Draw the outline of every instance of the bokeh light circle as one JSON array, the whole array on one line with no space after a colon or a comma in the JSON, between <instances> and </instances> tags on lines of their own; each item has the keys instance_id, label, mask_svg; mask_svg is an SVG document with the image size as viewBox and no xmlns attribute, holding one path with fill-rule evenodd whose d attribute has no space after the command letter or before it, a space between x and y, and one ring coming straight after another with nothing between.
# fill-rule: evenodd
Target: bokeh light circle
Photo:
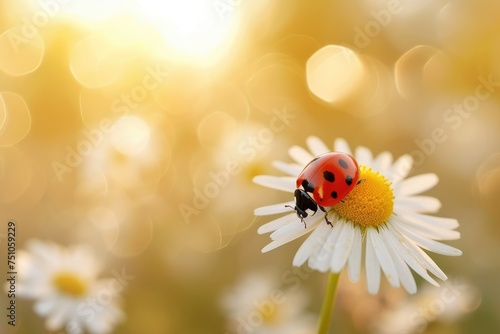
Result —
<instances>
[{"instance_id":1,"label":"bokeh light circle","mask_svg":"<svg viewBox=\"0 0 500 334\"><path fill-rule=\"evenodd\" d=\"M362 59L352 50L344 46L332 45L327 45L319 50L307 60L306 70L308 86L312 93L320 99L328 103L336 103L347 99L352 96L359 87L363 85L363 81L366 70Z\"/></svg>"},{"instance_id":2,"label":"bokeh light circle","mask_svg":"<svg viewBox=\"0 0 500 334\"><path fill-rule=\"evenodd\" d=\"M124 116L114 123L114 128L110 135L112 145L118 151L126 155L137 155L144 151L150 143L151 131L148 125L141 118L133 116Z\"/></svg>"},{"instance_id":3,"label":"bokeh light circle","mask_svg":"<svg viewBox=\"0 0 500 334\"><path fill-rule=\"evenodd\" d=\"M393 89L391 76L386 67L377 59L361 55L349 48L337 45L328 45L315 52L306 63L306 74L308 87L311 93L320 100L336 108L340 108L360 117L370 116L383 111L390 101Z\"/></svg>"},{"instance_id":4,"label":"bokeh light circle","mask_svg":"<svg viewBox=\"0 0 500 334\"><path fill-rule=\"evenodd\" d=\"M79 42L73 49L70 56L70 68L76 80L83 86L89 88L96 88L108 85L117 80L123 74L124 57L108 38L101 36L90 36Z\"/></svg>"},{"instance_id":5,"label":"bokeh light circle","mask_svg":"<svg viewBox=\"0 0 500 334\"><path fill-rule=\"evenodd\" d=\"M45 51L45 44L38 32L36 28L29 26L25 24L11 28L4 32L0 36L0 69L11 76L19 76L31 73L38 69L43 59Z\"/></svg>"},{"instance_id":6,"label":"bokeh light circle","mask_svg":"<svg viewBox=\"0 0 500 334\"><path fill-rule=\"evenodd\" d=\"M478 168L476 174L476 185L482 202L485 208L494 213L500 218L500 209L498 205L498 200L500 197L500 153L495 153L487 158Z\"/></svg>"},{"instance_id":7,"label":"bokeh light circle","mask_svg":"<svg viewBox=\"0 0 500 334\"><path fill-rule=\"evenodd\" d=\"M31 113L23 97L18 94L10 92L0 92L0 146L11 146L16 144L25 138L31 129Z\"/></svg>"},{"instance_id":8,"label":"bokeh light circle","mask_svg":"<svg viewBox=\"0 0 500 334\"><path fill-rule=\"evenodd\" d=\"M446 54L442 51L433 47L425 45L419 45L412 48L406 52L396 61L394 70L396 87L399 94L406 98L417 98L432 91L441 91L446 84L450 84L449 79L451 71L450 61Z\"/></svg>"}]
</instances>

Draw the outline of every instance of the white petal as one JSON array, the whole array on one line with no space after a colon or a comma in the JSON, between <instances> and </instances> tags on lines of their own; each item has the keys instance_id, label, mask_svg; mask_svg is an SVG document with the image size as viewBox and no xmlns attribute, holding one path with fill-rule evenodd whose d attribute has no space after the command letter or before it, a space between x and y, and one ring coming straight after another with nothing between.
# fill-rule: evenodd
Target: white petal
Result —
<instances>
[{"instance_id":1,"label":"white petal","mask_svg":"<svg viewBox=\"0 0 500 334\"><path fill-rule=\"evenodd\" d=\"M331 260L331 272L339 273L344 267L349 255L351 251L355 233L354 228L351 223L342 222L343 227L338 239L336 246L336 248Z\"/></svg>"},{"instance_id":2,"label":"white petal","mask_svg":"<svg viewBox=\"0 0 500 334\"><path fill-rule=\"evenodd\" d=\"M275 168L296 178L302 171L304 166L299 165L295 163L287 163L280 161L273 161L272 164Z\"/></svg>"},{"instance_id":3,"label":"white petal","mask_svg":"<svg viewBox=\"0 0 500 334\"><path fill-rule=\"evenodd\" d=\"M261 251L262 253L266 253L279 247L291 241L292 240L281 239L283 240L273 241L265 246Z\"/></svg>"},{"instance_id":4,"label":"white petal","mask_svg":"<svg viewBox=\"0 0 500 334\"><path fill-rule=\"evenodd\" d=\"M266 206L257 208L254 211L254 215L259 216L268 215L286 212L293 211L293 207L295 207L295 202L293 201L289 201L291 202L280 203ZM289 207L287 206L291 206L291 208Z\"/></svg>"},{"instance_id":5,"label":"white petal","mask_svg":"<svg viewBox=\"0 0 500 334\"><path fill-rule=\"evenodd\" d=\"M306 139L306 142L309 149L314 156L317 156L331 151L322 140L315 136L311 136Z\"/></svg>"},{"instance_id":6,"label":"white petal","mask_svg":"<svg viewBox=\"0 0 500 334\"><path fill-rule=\"evenodd\" d=\"M395 224L400 224L404 226L414 232L422 236L430 239L439 240L455 240L460 238L460 232L446 228L442 228L438 226L434 226L425 222L414 218L410 216L399 216L393 220Z\"/></svg>"},{"instance_id":7,"label":"white petal","mask_svg":"<svg viewBox=\"0 0 500 334\"><path fill-rule=\"evenodd\" d=\"M52 331L55 331L61 328L70 316L71 311L72 311L67 302L62 301L64 300L60 300L57 309L52 311L51 313L47 318L45 323L47 328Z\"/></svg>"},{"instance_id":8,"label":"white petal","mask_svg":"<svg viewBox=\"0 0 500 334\"><path fill-rule=\"evenodd\" d=\"M407 264L396 254L393 257L394 262L398 271L398 276L399 274L400 281L404 289L410 294L415 294L417 291L417 286L414 278Z\"/></svg>"},{"instance_id":9,"label":"white petal","mask_svg":"<svg viewBox=\"0 0 500 334\"><path fill-rule=\"evenodd\" d=\"M254 183L270 188L274 189L293 193L296 188L296 178L287 176L280 177L274 176L264 175L254 176L253 181Z\"/></svg>"},{"instance_id":10,"label":"white petal","mask_svg":"<svg viewBox=\"0 0 500 334\"><path fill-rule=\"evenodd\" d=\"M326 224L320 224L303 243L298 250L293 260L293 266L300 266L304 264L307 260L314 252L319 250L328 236L331 231L331 227L325 223Z\"/></svg>"},{"instance_id":11,"label":"white petal","mask_svg":"<svg viewBox=\"0 0 500 334\"><path fill-rule=\"evenodd\" d=\"M395 266L398 273L399 279L401 283L405 290L412 294L416 293L417 289L416 283L414 278L408 266L398 253L397 249L393 245L389 240L387 236L391 233L385 228L380 228L379 231L381 237L386 245L389 252L393 260Z\"/></svg>"},{"instance_id":12,"label":"white petal","mask_svg":"<svg viewBox=\"0 0 500 334\"><path fill-rule=\"evenodd\" d=\"M374 250L380 264L381 268L390 284L395 287L399 287L399 279L396 268L388 251L386 246L376 230L372 228L368 228L367 231L368 235L368 239L372 238L371 239Z\"/></svg>"},{"instance_id":13,"label":"white petal","mask_svg":"<svg viewBox=\"0 0 500 334\"><path fill-rule=\"evenodd\" d=\"M437 198L428 196L412 196L410 197L400 197L395 199L394 208L394 212L399 212L400 211L404 213L408 212L435 212L439 210L441 206L441 202Z\"/></svg>"},{"instance_id":14,"label":"white petal","mask_svg":"<svg viewBox=\"0 0 500 334\"><path fill-rule=\"evenodd\" d=\"M76 273L78 273L83 277L94 277L98 276L102 268L102 264L96 257L92 250L87 246L80 245L70 249L70 254L68 258L67 268L72 270Z\"/></svg>"},{"instance_id":15,"label":"white petal","mask_svg":"<svg viewBox=\"0 0 500 334\"><path fill-rule=\"evenodd\" d=\"M285 216L278 218L259 227L258 232L260 234L269 233L267 232L272 232L284 226L294 222L296 221L300 221L300 220L296 214L297 213L292 213Z\"/></svg>"},{"instance_id":16,"label":"white petal","mask_svg":"<svg viewBox=\"0 0 500 334\"><path fill-rule=\"evenodd\" d=\"M372 166L373 170L378 171L385 175L386 172L388 171L392 164L393 158L391 153L387 151L384 151L377 156L372 163L371 167Z\"/></svg>"},{"instance_id":17,"label":"white petal","mask_svg":"<svg viewBox=\"0 0 500 334\"><path fill-rule=\"evenodd\" d=\"M105 310L109 313L107 314L102 314L102 312L96 317L91 320L93 321L86 321L86 325L88 326L88 330L91 334L112 333L115 322L123 318L122 314L111 311L111 315L109 310Z\"/></svg>"},{"instance_id":18,"label":"white petal","mask_svg":"<svg viewBox=\"0 0 500 334\"><path fill-rule=\"evenodd\" d=\"M36 239L32 239L27 242L27 247L32 255L39 258L41 263L42 262L48 265L52 265L57 263L57 259L61 259L62 253L61 247L56 244L51 242L44 242Z\"/></svg>"},{"instance_id":19,"label":"white petal","mask_svg":"<svg viewBox=\"0 0 500 334\"><path fill-rule=\"evenodd\" d=\"M405 245L408 241L397 231L388 223L387 228L388 233L385 234L386 240L388 240L396 251L407 264L419 275L430 283L436 286L440 286L433 278L429 276L426 270L426 267L420 263L418 259L411 253Z\"/></svg>"},{"instance_id":20,"label":"white petal","mask_svg":"<svg viewBox=\"0 0 500 334\"><path fill-rule=\"evenodd\" d=\"M304 230L311 231L309 230L314 229L319 221L316 216L316 219L305 221L306 225L299 219L278 229L271 234L270 237L273 240L277 240L283 238L287 238L294 235L298 235L297 237L304 234Z\"/></svg>"},{"instance_id":21,"label":"white petal","mask_svg":"<svg viewBox=\"0 0 500 334\"><path fill-rule=\"evenodd\" d=\"M61 328L64 324L69 316L69 311L66 307L61 307L57 309L57 312L53 313L50 314L45 322L45 326L51 331L55 331Z\"/></svg>"},{"instance_id":22,"label":"white petal","mask_svg":"<svg viewBox=\"0 0 500 334\"><path fill-rule=\"evenodd\" d=\"M366 243L365 256L365 261L366 273L368 292L371 294L375 294L378 292L380 284L380 265L377 258L372 242L371 238L367 237Z\"/></svg>"},{"instance_id":23,"label":"white petal","mask_svg":"<svg viewBox=\"0 0 500 334\"><path fill-rule=\"evenodd\" d=\"M455 229L460 225L456 219L440 217L432 216L418 213L414 212L406 212L401 216L407 219L420 222L430 226L435 226L439 228L446 229Z\"/></svg>"},{"instance_id":24,"label":"white petal","mask_svg":"<svg viewBox=\"0 0 500 334\"><path fill-rule=\"evenodd\" d=\"M300 165L304 166L310 162L315 156L311 155L308 151L303 148L299 146L292 146L288 151L289 155Z\"/></svg>"},{"instance_id":25,"label":"white petal","mask_svg":"<svg viewBox=\"0 0 500 334\"><path fill-rule=\"evenodd\" d=\"M405 226L400 224L401 225L395 225L396 228L400 230L402 234L406 236L417 244L426 249L435 253L451 256L458 256L462 255L462 251L458 249L453 247L431 239L428 239L420 235L409 229Z\"/></svg>"},{"instance_id":26,"label":"white petal","mask_svg":"<svg viewBox=\"0 0 500 334\"><path fill-rule=\"evenodd\" d=\"M350 148L347 142L342 138L337 138L334 142L334 151L347 153L352 155Z\"/></svg>"},{"instance_id":27,"label":"white petal","mask_svg":"<svg viewBox=\"0 0 500 334\"><path fill-rule=\"evenodd\" d=\"M318 258L318 255L329 236L332 231L332 227L326 224L320 224L316 230L319 230L317 234L316 232L314 238L314 248L313 252L309 257L309 261L307 262L308 264L311 269L315 269L316 267L316 262Z\"/></svg>"},{"instance_id":28,"label":"white petal","mask_svg":"<svg viewBox=\"0 0 500 334\"><path fill-rule=\"evenodd\" d=\"M324 220L318 219L317 221L309 223L307 229L302 227L302 230L297 232L298 233L288 235L277 240L272 241L272 242L267 245L262 249L262 253L264 253L274 249L294 240L305 234L310 232L312 228L314 228L319 222Z\"/></svg>"},{"instance_id":29,"label":"white petal","mask_svg":"<svg viewBox=\"0 0 500 334\"><path fill-rule=\"evenodd\" d=\"M367 166L371 166L372 165L373 157L371 151L367 148L363 146L358 146L355 150L355 155L354 155L358 164Z\"/></svg>"},{"instance_id":30,"label":"white petal","mask_svg":"<svg viewBox=\"0 0 500 334\"><path fill-rule=\"evenodd\" d=\"M351 281L356 282L359 280L360 276L361 267L362 249L361 232L358 227L354 227L354 235L351 252L348 259L349 275Z\"/></svg>"},{"instance_id":31,"label":"white petal","mask_svg":"<svg viewBox=\"0 0 500 334\"><path fill-rule=\"evenodd\" d=\"M409 239L404 235L401 236L405 239L404 245L409 252L420 264L424 268L428 270L437 277L443 280L447 280L447 276L427 254L417 245L413 241Z\"/></svg>"},{"instance_id":32,"label":"white petal","mask_svg":"<svg viewBox=\"0 0 500 334\"><path fill-rule=\"evenodd\" d=\"M336 222L331 229L326 240L322 244L322 246L319 252L315 252L309 259L309 266L313 269L323 272L325 272L330 268L331 258L335 248L335 245L338 239L340 232L342 228L343 224L342 222ZM319 241L324 241L320 239Z\"/></svg>"},{"instance_id":33,"label":"white petal","mask_svg":"<svg viewBox=\"0 0 500 334\"><path fill-rule=\"evenodd\" d=\"M385 175L394 183L396 183L403 179L408 175L412 168L413 164L413 160L411 155L407 154L398 158L394 163L390 169Z\"/></svg>"},{"instance_id":34,"label":"white petal","mask_svg":"<svg viewBox=\"0 0 500 334\"><path fill-rule=\"evenodd\" d=\"M85 326L81 321L80 319L76 318L77 319L72 319L70 329L71 327L74 332L75 333L84 333L84 326ZM96 320L97 322L97 318L93 318L94 322L88 320L86 321L88 328L88 330L91 334L100 333L92 328L96 327L94 326ZM111 332L111 328L108 332L104 331L100 332L102 333L106 333Z\"/></svg>"},{"instance_id":35,"label":"white petal","mask_svg":"<svg viewBox=\"0 0 500 334\"><path fill-rule=\"evenodd\" d=\"M34 305L34 312L40 316L44 317L50 314L54 309L57 304L57 299L54 297L46 297L48 298L41 299L37 301Z\"/></svg>"},{"instance_id":36,"label":"white petal","mask_svg":"<svg viewBox=\"0 0 500 334\"><path fill-rule=\"evenodd\" d=\"M398 183L395 192L396 197L401 196L409 196L421 193L426 191L434 187L438 183L439 179L437 175L433 173L428 173L415 176L405 179Z\"/></svg>"}]
</instances>

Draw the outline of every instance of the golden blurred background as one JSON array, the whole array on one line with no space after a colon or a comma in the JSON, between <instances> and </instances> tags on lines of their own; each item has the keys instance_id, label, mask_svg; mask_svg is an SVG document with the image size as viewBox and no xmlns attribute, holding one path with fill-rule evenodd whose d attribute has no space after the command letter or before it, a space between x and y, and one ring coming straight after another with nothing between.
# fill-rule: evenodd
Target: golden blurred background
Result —
<instances>
[{"instance_id":1,"label":"golden blurred background","mask_svg":"<svg viewBox=\"0 0 500 334\"><path fill-rule=\"evenodd\" d=\"M318 272L294 273L291 262L300 242L294 242L268 254L259 252L270 238L255 231L265 220L252 215L255 207L290 200L290 195L256 186L250 181L257 174L276 174L272 160L291 161L286 152L291 145L304 146L306 136L317 135L330 145L338 136L346 139L352 147L364 145L376 154L388 150L396 157L409 152L416 161L411 175L435 171L441 182L427 194L442 200L439 216L458 218L462 237L452 245L463 250L461 258L433 257L450 278L466 281L469 299L456 309L452 321L430 318L409 333L495 333L500 331L500 291L498 287L500 239L500 35L499 1L431 0L290 1L198 0L175 1L55 0L1 0L0 7L0 231L4 240L9 219L18 225L17 246L20 250L30 238L52 241L62 245L86 244L106 263L102 276L123 268L134 277L121 294L126 319L115 328L113 333L238 333L221 300L248 275L272 275L276 289L286 289L290 272L308 297L302 313L318 315L327 276ZM416 298L386 285L377 296L368 296L363 282L353 284L344 278L333 320L332 333L389 333L380 327L387 315ZM44 321L32 311L32 302L19 299L17 333L46 333ZM419 281L419 290L425 291L426 282ZM2 319L2 332L10 329Z\"/></svg>"}]
</instances>

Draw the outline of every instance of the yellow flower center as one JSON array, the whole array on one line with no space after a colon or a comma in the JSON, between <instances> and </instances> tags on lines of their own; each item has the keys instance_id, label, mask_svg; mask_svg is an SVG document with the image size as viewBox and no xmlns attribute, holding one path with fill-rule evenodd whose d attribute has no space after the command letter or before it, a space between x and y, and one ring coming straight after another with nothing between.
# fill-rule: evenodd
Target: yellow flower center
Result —
<instances>
[{"instance_id":1,"label":"yellow flower center","mask_svg":"<svg viewBox=\"0 0 500 334\"><path fill-rule=\"evenodd\" d=\"M363 181L356 185L342 201L332 207L340 216L350 221L363 227L367 227L371 226L376 227L386 222L393 213L394 197L393 191L391 187L391 183L386 177L366 166L360 165L360 173L359 180Z\"/></svg>"},{"instance_id":2,"label":"yellow flower center","mask_svg":"<svg viewBox=\"0 0 500 334\"><path fill-rule=\"evenodd\" d=\"M260 312L263 318L263 322L269 324L271 324L276 323L279 317L278 314L278 307L270 300L263 300L262 302L261 300L261 305L267 305L270 307L262 307L262 306L258 309Z\"/></svg>"},{"instance_id":3,"label":"yellow flower center","mask_svg":"<svg viewBox=\"0 0 500 334\"><path fill-rule=\"evenodd\" d=\"M79 297L85 294L87 288L85 282L79 277L76 274L68 272L60 272L53 278L53 282L59 292L68 295L75 297Z\"/></svg>"}]
</instances>

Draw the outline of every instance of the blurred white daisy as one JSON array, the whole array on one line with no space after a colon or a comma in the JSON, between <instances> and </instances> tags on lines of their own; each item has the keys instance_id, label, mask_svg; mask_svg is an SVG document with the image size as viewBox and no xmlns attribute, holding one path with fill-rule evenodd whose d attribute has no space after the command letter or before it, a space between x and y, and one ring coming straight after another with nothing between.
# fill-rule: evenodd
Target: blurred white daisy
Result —
<instances>
[{"instance_id":1,"label":"blurred white daisy","mask_svg":"<svg viewBox=\"0 0 500 334\"><path fill-rule=\"evenodd\" d=\"M108 134L95 134L96 138L81 141L81 146L86 142L90 147L88 154L79 153L84 157L82 166L79 170L81 183L80 189L93 194L99 189L103 188L107 190L116 184L125 189L135 189L156 183L160 178L170 160L170 148L168 144L164 145L163 150L160 149L158 138L150 123L142 118L135 116L124 116L112 124L113 130Z\"/></svg>"},{"instance_id":2,"label":"blurred white daisy","mask_svg":"<svg viewBox=\"0 0 500 334\"><path fill-rule=\"evenodd\" d=\"M353 153L344 139L337 139L334 144L334 151L347 153L353 155L359 164L360 172L359 179L364 181L355 186L341 202L331 207L326 207L327 215L333 226L327 224L322 214L310 215L301 222L295 211L264 225L257 230L261 234L271 232L272 242L261 251L267 252L298 238L307 233L312 232L299 249L293 260L294 266L302 266L307 260L310 268L324 272L329 270L334 273L338 273L347 265L351 281L358 281L361 273L363 249L368 291L373 294L379 292L381 269L391 285L397 287L401 285L412 295L418 289L409 267L433 285L440 286L429 274L429 272L441 280L446 280L447 276L422 249L449 256L460 256L462 251L435 240L452 240L461 238L459 232L454 230L459 225L456 219L431 216L426 213L435 213L440 207L440 201L433 197L417 195L437 185L438 177L431 173L406 178L413 165L411 155L404 155L394 162L390 152L383 152L374 158L369 148L359 147ZM275 161L273 166L291 176L258 176L253 179L255 183L275 189L294 193L296 186L296 179L306 165L315 157L331 151L318 137L308 137L307 144L310 152L298 146L290 147L289 153L295 163ZM294 211L295 201L261 207L255 210L255 215L260 216Z\"/></svg>"},{"instance_id":3,"label":"blurred white daisy","mask_svg":"<svg viewBox=\"0 0 500 334\"><path fill-rule=\"evenodd\" d=\"M90 333L98 334L111 332L116 324L124 318L124 314L118 305L118 294L123 288L123 283L115 278L107 279L96 279L102 267L90 251L84 247L64 248L53 243L48 243L36 240L28 242L27 251L19 251L19 275L18 290L19 296L35 300L34 309L39 316L46 318L45 327L50 331L56 331L65 327L67 333L72 334L83 333L85 329Z\"/></svg>"},{"instance_id":4,"label":"blurred white daisy","mask_svg":"<svg viewBox=\"0 0 500 334\"><path fill-rule=\"evenodd\" d=\"M305 312L309 298L305 293L294 289L281 288L274 278L263 275L252 274L245 277L238 283L224 294L221 300L221 305L228 318L228 332L233 333L262 334L311 334L316 332L316 320L314 315Z\"/></svg>"},{"instance_id":5,"label":"blurred white daisy","mask_svg":"<svg viewBox=\"0 0 500 334\"><path fill-rule=\"evenodd\" d=\"M414 296L382 312L379 316L372 330L373 333L381 334L422 333L429 323L438 322L445 325L455 323L463 316L473 311L480 305L481 297L479 290L474 286L459 278L455 278L445 283L440 287L435 287L427 286Z\"/></svg>"}]
</instances>

